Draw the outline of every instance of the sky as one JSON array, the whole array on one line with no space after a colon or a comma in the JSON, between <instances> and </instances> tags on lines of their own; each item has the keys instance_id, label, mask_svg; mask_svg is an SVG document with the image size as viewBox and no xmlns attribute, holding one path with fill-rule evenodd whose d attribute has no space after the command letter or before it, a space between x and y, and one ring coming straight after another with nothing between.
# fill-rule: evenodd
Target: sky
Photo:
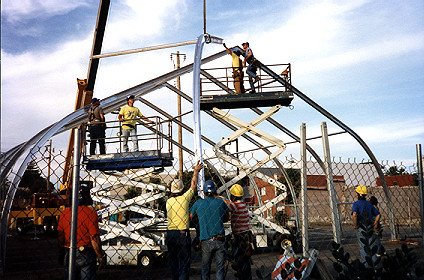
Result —
<instances>
[{"instance_id":1,"label":"sky","mask_svg":"<svg viewBox=\"0 0 424 280\"><path fill-rule=\"evenodd\" d=\"M208 0L206 4L206 32L222 38L228 46L236 46L248 40L256 57L264 64L291 63L293 85L351 128L365 141L379 161L387 160L410 165L416 162L416 144L424 144L424 2L420 0L401 1L383 0L334 1L328 0L282 1L276 0L234 1ZM92 0L2 0L1 5L1 148L2 153L29 139L45 127L61 119L73 111L77 89L76 78L86 78L99 2ZM187 0L111 0L102 52L105 53L194 40L203 33L203 1ZM93 95L101 99L173 70L174 65L170 58L170 53L178 51L187 54L183 66L193 61L195 45L101 59ZM328 122L329 134L342 130L296 97L292 109L282 109L274 118L298 135L301 123L306 123L308 137L321 136L321 122ZM331 136L332 155L343 159L366 158L366 154L349 135ZM167 92L159 91L145 98L168 111L175 111L175 103ZM202 131L217 142L230 132L215 128L216 124L202 119ZM221 45L206 45L202 57L224 50ZM187 94L192 95L191 75L182 78L182 88ZM213 67L229 67L232 60L226 56L212 63ZM255 114L237 109L236 115L247 122L253 119ZM307 142L319 151L323 150L321 139ZM299 147L290 147L287 152L299 155ZM288 136L278 134L274 135L290 142ZM147 108L142 108L145 115L154 114ZM270 128L265 124L260 128L266 131ZM184 110L191 110L185 103Z\"/></svg>"}]
</instances>

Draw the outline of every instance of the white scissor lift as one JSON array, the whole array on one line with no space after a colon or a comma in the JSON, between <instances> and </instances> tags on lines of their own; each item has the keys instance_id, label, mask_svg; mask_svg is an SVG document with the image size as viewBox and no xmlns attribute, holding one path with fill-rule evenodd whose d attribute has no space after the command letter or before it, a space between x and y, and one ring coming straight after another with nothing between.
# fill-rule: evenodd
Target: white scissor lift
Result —
<instances>
[{"instance_id":1,"label":"white scissor lift","mask_svg":"<svg viewBox=\"0 0 424 280\"><path fill-rule=\"evenodd\" d=\"M166 222L165 212L153 208L146 205L154 203L165 196L166 186L158 184L147 183L143 182L143 178L148 178L150 175L155 173L157 168L152 167L145 169L135 169L131 170L125 174L118 172L108 173L100 172L96 179L96 186L92 188L91 192L93 200L97 204L105 207L97 212L100 219L99 225L101 232L102 247L107 256L107 265L139 265L143 267L149 267L152 263L153 259L163 254L166 250L165 242ZM142 193L136 197L125 200L120 195L113 194L112 190L123 189L127 189L130 187L135 187L140 189ZM146 218L138 219L129 219L125 225L111 218L118 215L122 215L127 211L142 214Z\"/></svg>"},{"instance_id":2,"label":"white scissor lift","mask_svg":"<svg viewBox=\"0 0 424 280\"><path fill-rule=\"evenodd\" d=\"M257 171L257 169L279 156L285 150L286 146L283 141L257 128L257 125L279 111L281 105L277 104L250 122L247 123L215 107L212 110L214 114L240 128L218 142L213 149L218 158L236 167L240 170L238 175L226 183L218 189L218 193L221 193L246 176L251 176L259 178L268 183L274 186L282 192L279 195L263 204L259 198L260 206L253 211L249 212L252 222L258 222L284 235L290 235L290 231L275 223L263 217L263 213L287 197L287 189L285 185L279 182L274 178ZM240 137L244 134L249 132L277 147L277 149L262 160L252 167L244 164L236 157L230 155L222 151L222 147ZM266 235L261 234L256 235L258 246L266 240ZM257 187L255 192L259 193Z\"/></svg>"}]
</instances>

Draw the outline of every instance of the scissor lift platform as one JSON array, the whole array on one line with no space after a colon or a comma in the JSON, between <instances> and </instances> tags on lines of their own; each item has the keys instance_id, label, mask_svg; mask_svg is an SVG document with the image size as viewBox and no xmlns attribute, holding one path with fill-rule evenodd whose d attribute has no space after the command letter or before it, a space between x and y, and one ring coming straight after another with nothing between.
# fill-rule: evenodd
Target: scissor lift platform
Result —
<instances>
[{"instance_id":1,"label":"scissor lift platform","mask_svg":"<svg viewBox=\"0 0 424 280\"><path fill-rule=\"evenodd\" d=\"M171 153L162 153L157 150L146 151L130 152L110 154L100 155L92 155L84 157L83 163L86 164L86 170L94 170L105 171L116 170L121 171L127 169L132 169L154 167L167 167L172 166L172 162L173 158Z\"/></svg>"},{"instance_id":2,"label":"scissor lift platform","mask_svg":"<svg viewBox=\"0 0 424 280\"><path fill-rule=\"evenodd\" d=\"M289 106L294 98L294 94L292 92L284 91L278 91L274 92L263 92L251 94L238 94L212 95L200 96L200 110L210 110L215 107L221 109L251 108L256 107L270 107L279 104L283 106Z\"/></svg>"}]
</instances>

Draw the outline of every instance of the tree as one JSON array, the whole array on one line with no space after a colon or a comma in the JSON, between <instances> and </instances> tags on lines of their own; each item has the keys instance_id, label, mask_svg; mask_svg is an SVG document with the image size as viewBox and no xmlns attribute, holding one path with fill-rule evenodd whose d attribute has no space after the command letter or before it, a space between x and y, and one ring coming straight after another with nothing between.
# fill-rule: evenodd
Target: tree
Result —
<instances>
[{"instance_id":1,"label":"tree","mask_svg":"<svg viewBox=\"0 0 424 280\"><path fill-rule=\"evenodd\" d=\"M403 167L398 168L397 166L392 166L385 170L384 175L386 176L390 176L401 175L408 174Z\"/></svg>"},{"instance_id":2,"label":"tree","mask_svg":"<svg viewBox=\"0 0 424 280\"><path fill-rule=\"evenodd\" d=\"M28 166L24 173L18 186L18 190L21 189L18 193L22 195L22 198L29 199L31 198L32 194L39 192L46 191L47 189L47 179L43 177L35 161L31 161Z\"/></svg>"},{"instance_id":3,"label":"tree","mask_svg":"<svg viewBox=\"0 0 424 280\"><path fill-rule=\"evenodd\" d=\"M290 168L285 169L285 170L294 188L296 197L297 199L299 195L301 190L301 178L300 169ZM288 195L287 193L286 203L291 205L294 201L291 193L288 188ZM284 184L288 187L289 185L284 176L282 176L277 180L280 182ZM277 190L277 195L281 194L281 190Z\"/></svg>"}]
</instances>

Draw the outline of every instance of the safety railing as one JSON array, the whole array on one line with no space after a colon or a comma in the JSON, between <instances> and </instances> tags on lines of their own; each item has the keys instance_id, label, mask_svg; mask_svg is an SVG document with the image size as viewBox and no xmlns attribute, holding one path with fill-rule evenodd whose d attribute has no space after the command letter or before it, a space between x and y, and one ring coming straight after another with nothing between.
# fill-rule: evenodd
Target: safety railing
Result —
<instances>
[{"instance_id":1,"label":"safety railing","mask_svg":"<svg viewBox=\"0 0 424 280\"><path fill-rule=\"evenodd\" d=\"M153 150L172 155L172 147L166 139L172 139L172 121L164 120L158 116L146 117L150 122L139 118L126 120L126 121L137 120L137 125L135 126L136 132L135 134L127 137L129 151L134 151L134 147L131 149L133 138L140 150ZM117 120L113 121L109 121L97 123L96 125L104 125L106 128L105 133L106 137L93 139L90 134L90 124L88 124L85 130L86 131L86 135L83 147L83 153L84 157L90 156L89 147L92 141L105 140L106 154L117 153L121 153L125 152L123 146L124 141L126 137L123 134L122 122ZM99 150L98 143L96 147L97 155Z\"/></svg>"},{"instance_id":2,"label":"safety railing","mask_svg":"<svg viewBox=\"0 0 424 280\"><path fill-rule=\"evenodd\" d=\"M271 64L266 66L272 70L276 73L280 73L280 75L286 83L286 85L276 82L274 78L273 78L268 75L258 67L257 70L257 74L260 79L257 85L256 92L279 91L290 91L291 81L292 81L291 72L291 63L285 64ZM206 68L201 70L206 72L214 77L214 79L210 79L209 77L201 77L201 89L202 94L213 94L222 93L222 89L219 87L217 87L217 82L232 90L235 90L233 84L233 67L219 67L217 68ZM248 77L247 73L244 73L243 78L243 84L249 85ZM246 92L250 91L249 87L246 87Z\"/></svg>"}]
</instances>

